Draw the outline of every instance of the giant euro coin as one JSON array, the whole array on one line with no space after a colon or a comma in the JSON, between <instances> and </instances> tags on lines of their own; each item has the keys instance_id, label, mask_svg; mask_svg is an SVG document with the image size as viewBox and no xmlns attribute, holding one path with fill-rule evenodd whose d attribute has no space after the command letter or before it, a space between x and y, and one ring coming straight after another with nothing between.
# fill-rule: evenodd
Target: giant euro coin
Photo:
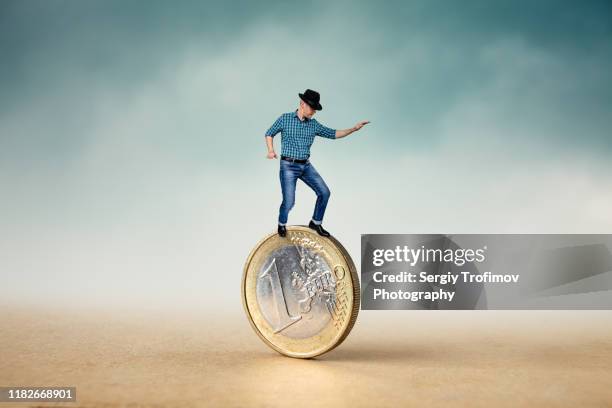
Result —
<instances>
[{"instance_id":1,"label":"giant euro coin","mask_svg":"<svg viewBox=\"0 0 612 408\"><path fill-rule=\"evenodd\" d=\"M332 350L345 339L354 325L359 311L360 288L356 268L347 251L335 238L319 236L314 230L304 226L288 226L286 238L275 233L268 235L257 244L249 255L244 268L242 282L242 302L250 323L257 334L267 345L284 355L300 358L311 358Z\"/></svg>"}]
</instances>

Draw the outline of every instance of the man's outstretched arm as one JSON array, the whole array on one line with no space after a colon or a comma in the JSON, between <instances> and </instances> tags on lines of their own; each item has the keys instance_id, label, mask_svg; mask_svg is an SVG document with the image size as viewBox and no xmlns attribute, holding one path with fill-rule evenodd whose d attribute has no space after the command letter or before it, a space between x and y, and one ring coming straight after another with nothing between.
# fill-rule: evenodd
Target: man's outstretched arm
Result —
<instances>
[{"instance_id":1,"label":"man's outstretched arm","mask_svg":"<svg viewBox=\"0 0 612 408\"><path fill-rule=\"evenodd\" d=\"M359 130L364 126L369 123L371 122L369 121L360 121L354 126L352 128L340 130L336 130L335 137L337 139L347 136L354 132Z\"/></svg>"}]
</instances>

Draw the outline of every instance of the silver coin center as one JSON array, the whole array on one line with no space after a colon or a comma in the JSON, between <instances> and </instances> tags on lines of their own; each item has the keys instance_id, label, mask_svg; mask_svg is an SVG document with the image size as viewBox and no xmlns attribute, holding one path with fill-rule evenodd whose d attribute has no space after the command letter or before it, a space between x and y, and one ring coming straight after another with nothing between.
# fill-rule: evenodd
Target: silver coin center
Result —
<instances>
[{"instance_id":1,"label":"silver coin center","mask_svg":"<svg viewBox=\"0 0 612 408\"><path fill-rule=\"evenodd\" d=\"M275 332L293 338L301 339L311 337L322 331L330 321L336 301L336 281L332 272L325 259L315 252L308 248L295 244L281 247L272 252L265 260L258 274L256 286L257 301L263 316Z\"/></svg>"}]
</instances>

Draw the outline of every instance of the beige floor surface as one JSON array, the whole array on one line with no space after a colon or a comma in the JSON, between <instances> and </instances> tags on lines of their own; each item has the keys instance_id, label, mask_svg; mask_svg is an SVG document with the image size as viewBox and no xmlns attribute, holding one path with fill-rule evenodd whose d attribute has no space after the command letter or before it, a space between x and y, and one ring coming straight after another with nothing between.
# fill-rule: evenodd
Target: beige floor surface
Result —
<instances>
[{"instance_id":1,"label":"beige floor surface","mask_svg":"<svg viewBox=\"0 0 612 408\"><path fill-rule=\"evenodd\" d=\"M317 359L301 360L284 357L267 348L254 333L243 315L220 315L209 317L182 313L76 311L3 306L0 324L0 386L77 386L78 403L0 403L0 406L127 407L329 407L418 406L513 407L520 406L549 407L573 406L612 407L612 311L362 311L353 332L339 348Z\"/></svg>"}]
</instances>

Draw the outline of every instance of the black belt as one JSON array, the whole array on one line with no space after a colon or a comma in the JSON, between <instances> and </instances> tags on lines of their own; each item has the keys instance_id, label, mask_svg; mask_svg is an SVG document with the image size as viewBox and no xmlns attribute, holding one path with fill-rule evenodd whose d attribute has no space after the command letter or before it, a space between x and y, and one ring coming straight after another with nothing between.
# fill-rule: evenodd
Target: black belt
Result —
<instances>
[{"instance_id":1,"label":"black belt","mask_svg":"<svg viewBox=\"0 0 612 408\"><path fill-rule=\"evenodd\" d=\"M297 163L303 164L307 163L308 159L297 159L285 156L281 156L281 159L284 160Z\"/></svg>"}]
</instances>

